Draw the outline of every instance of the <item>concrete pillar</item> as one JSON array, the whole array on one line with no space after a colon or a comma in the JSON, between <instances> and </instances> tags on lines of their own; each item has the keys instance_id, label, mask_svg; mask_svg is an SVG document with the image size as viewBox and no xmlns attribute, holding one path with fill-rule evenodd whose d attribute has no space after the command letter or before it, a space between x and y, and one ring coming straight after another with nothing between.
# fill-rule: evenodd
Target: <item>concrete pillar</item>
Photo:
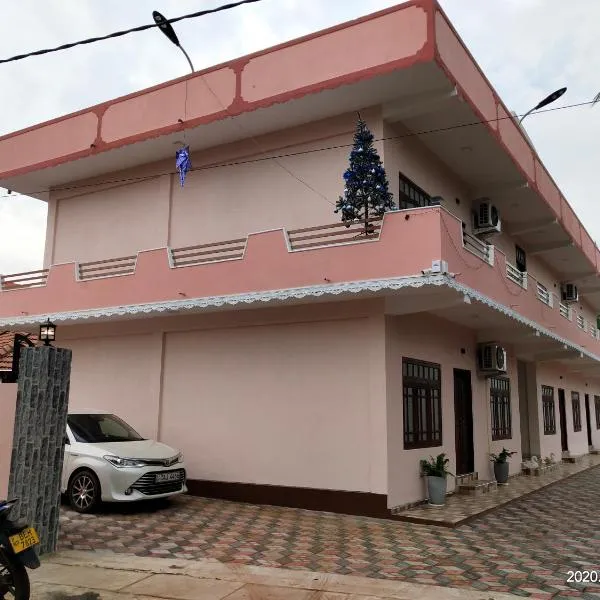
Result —
<instances>
[{"instance_id":1,"label":"concrete pillar","mask_svg":"<svg viewBox=\"0 0 600 600\"><path fill-rule=\"evenodd\" d=\"M38 530L41 539L40 554L49 553L56 551L58 533L60 500L60 485L63 462L72 350L48 346L23 348L21 352L13 444L11 475L9 482L9 498L20 498L16 511L19 517L25 519Z\"/></svg>"}]
</instances>

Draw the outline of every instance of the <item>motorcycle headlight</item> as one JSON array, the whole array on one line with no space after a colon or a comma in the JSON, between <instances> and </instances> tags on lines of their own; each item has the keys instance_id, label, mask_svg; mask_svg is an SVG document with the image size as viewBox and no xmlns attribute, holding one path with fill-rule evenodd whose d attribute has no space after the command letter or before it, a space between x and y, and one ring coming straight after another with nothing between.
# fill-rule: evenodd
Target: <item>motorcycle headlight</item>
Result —
<instances>
[{"instance_id":1,"label":"motorcycle headlight","mask_svg":"<svg viewBox=\"0 0 600 600\"><path fill-rule=\"evenodd\" d=\"M114 466L118 468L137 468L145 466L145 462L141 460L133 459L122 458L117 456L111 455L105 455L103 458L108 462Z\"/></svg>"}]
</instances>

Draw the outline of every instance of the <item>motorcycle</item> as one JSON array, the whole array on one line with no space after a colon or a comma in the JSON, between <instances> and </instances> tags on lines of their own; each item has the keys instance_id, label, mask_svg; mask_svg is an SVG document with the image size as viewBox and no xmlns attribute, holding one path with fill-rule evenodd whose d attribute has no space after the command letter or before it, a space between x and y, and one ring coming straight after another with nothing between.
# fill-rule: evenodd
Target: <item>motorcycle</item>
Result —
<instances>
[{"instance_id":1,"label":"motorcycle","mask_svg":"<svg viewBox=\"0 0 600 600\"><path fill-rule=\"evenodd\" d=\"M9 512L19 500L0 501L0 600L30 600L30 584L27 569L36 569L41 565L34 547L40 543L38 535L34 528L22 522L15 522L8 518Z\"/></svg>"}]
</instances>

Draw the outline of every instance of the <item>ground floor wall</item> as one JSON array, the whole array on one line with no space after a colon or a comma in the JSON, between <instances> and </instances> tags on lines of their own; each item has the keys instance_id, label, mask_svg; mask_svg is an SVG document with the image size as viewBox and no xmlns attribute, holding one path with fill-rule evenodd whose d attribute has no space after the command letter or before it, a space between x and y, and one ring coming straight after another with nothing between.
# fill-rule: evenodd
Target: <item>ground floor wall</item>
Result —
<instances>
[{"instance_id":1,"label":"ground floor wall","mask_svg":"<svg viewBox=\"0 0 600 600\"><path fill-rule=\"evenodd\" d=\"M349 302L255 311L239 311L201 316L68 328L62 328L60 345L73 349L71 407L110 410L132 424L141 433L183 450L190 479L194 480L356 492L380 495L384 504L387 491L385 379L385 325L382 306L379 302Z\"/></svg>"},{"instance_id":2,"label":"ground floor wall","mask_svg":"<svg viewBox=\"0 0 600 600\"><path fill-rule=\"evenodd\" d=\"M450 472L457 473L457 446L454 379L455 368L471 374L473 437L473 468L483 480L494 478L490 455L506 448L517 453L510 459L510 474L520 472L523 446L532 447L538 455L560 457L559 399L555 395L557 434L543 435L541 385L565 389L569 449L573 455L588 452L584 393L589 393L594 444L600 448L600 432L595 427L594 395L600 393L592 384L564 373L555 365L518 364L511 347L507 348L511 423L510 438L493 440L491 422L490 380L477 374L477 332L426 313L403 316L384 316L384 303L374 300L221 312L211 314L60 328L60 345L73 348L71 407L108 410L121 416L145 435L183 450L194 493L278 503L352 512L351 502L370 503L369 514L381 515L391 508L426 499L425 481L420 475L419 460L444 451L450 459ZM441 445L415 449L404 448L403 357L441 365ZM574 432L571 391L580 392L583 431ZM324 504L314 493L335 492ZM340 492L349 494L345 508L340 507ZM522 444L521 428L527 432Z\"/></svg>"},{"instance_id":3,"label":"ground floor wall","mask_svg":"<svg viewBox=\"0 0 600 600\"><path fill-rule=\"evenodd\" d=\"M476 353L477 349L476 335L473 330L458 326L430 314L421 314L386 318L386 341L388 432L388 504L392 507L419 501L426 497L425 479L420 476L420 460L444 452L450 460L450 471L456 474L456 450L454 388L454 369L471 371L473 427L474 467L481 479L494 478L489 453L497 453L504 447L517 452L510 462L511 475L520 471L521 453L519 402L516 362L509 351L508 377L511 384L512 439L493 441L491 431L490 402L490 381L477 375ZM404 357L441 365L442 442L440 446L405 450L404 443L402 361ZM448 490L454 489L454 479L448 478Z\"/></svg>"},{"instance_id":4,"label":"ground floor wall","mask_svg":"<svg viewBox=\"0 0 600 600\"><path fill-rule=\"evenodd\" d=\"M585 395L588 395L591 434L593 447L600 448L600 431L596 426L596 417L594 396L600 395L600 386L595 380L588 380L583 376L579 376L568 373L560 364L548 363L541 363L536 366L537 401L539 427L540 451L538 456L547 457L553 452L559 460L562 454L560 413L559 408L559 389L565 390L565 412L568 450L571 455L581 455L589 452L587 422L585 404ZM556 428L556 432L545 434L544 427L542 400L542 385L553 387ZM572 392L578 393L581 415L581 431L575 431L574 423L573 400Z\"/></svg>"}]
</instances>

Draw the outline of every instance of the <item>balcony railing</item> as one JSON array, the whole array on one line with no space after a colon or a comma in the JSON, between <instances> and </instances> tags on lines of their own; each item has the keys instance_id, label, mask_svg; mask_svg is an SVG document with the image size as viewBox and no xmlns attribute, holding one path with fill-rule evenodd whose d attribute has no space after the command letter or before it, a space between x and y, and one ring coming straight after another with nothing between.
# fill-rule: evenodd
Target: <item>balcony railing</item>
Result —
<instances>
[{"instance_id":1,"label":"balcony railing","mask_svg":"<svg viewBox=\"0 0 600 600\"><path fill-rule=\"evenodd\" d=\"M136 256L125 257L80 263L78 265L78 280L88 280L109 277L135 274Z\"/></svg>"},{"instance_id":2,"label":"balcony railing","mask_svg":"<svg viewBox=\"0 0 600 600\"><path fill-rule=\"evenodd\" d=\"M581 314L577 315L577 326L581 329L585 331L586 327L585 319Z\"/></svg>"},{"instance_id":3,"label":"balcony railing","mask_svg":"<svg viewBox=\"0 0 600 600\"><path fill-rule=\"evenodd\" d=\"M39 270L0 276L0 290L5 291L27 288L38 287L46 285L48 274L48 269Z\"/></svg>"},{"instance_id":4,"label":"balcony railing","mask_svg":"<svg viewBox=\"0 0 600 600\"><path fill-rule=\"evenodd\" d=\"M247 240L246 238L242 238L227 241L190 246L170 250L170 256L173 267L180 267L232 260L238 260L243 258Z\"/></svg>"},{"instance_id":5,"label":"balcony railing","mask_svg":"<svg viewBox=\"0 0 600 600\"><path fill-rule=\"evenodd\" d=\"M537 298L543 303L550 307L553 307L553 295L546 287L539 283L537 283Z\"/></svg>"},{"instance_id":6,"label":"balcony railing","mask_svg":"<svg viewBox=\"0 0 600 600\"><path fill-rule=\"evenodd\" d=\"M378 240L380 234L382 217L377 217L369 220L366 227L364 220L354 222L347 227L344 223L329 224L324 226L317 226L291 230L287 232L290 248L293 251L317 248L325 246L352 243L374 241Z\"/></svg>"},{"instance_id":7,"label":"balcony railing","mask_svg":"<svg viewBox=\"0 0 600 600\"><path fill-rule=\"evenodd\" d=\"M599 330L595 327L590 324L589 331L590 334L592 338L597 339L599 339Z\"/></svg>"},{"instance_id":8,"label":"balcony railing","mask_svg":"<svg viewBox=\"0 0 600 600\"><path fill-rule=\"evenodd\" d=\"M467 250L492 266L494 265L494 246L485 242L484 242L475 236L463 230L463 247Z\"/></svg>"},{"instance_id":9,"label":"balcony railing","mask_svg":"<svg viewBox=\"0 0 600 600\"><path fill-rule=\"evenodd\" d=\"M523 272L518 269L514 266L508 262L506 262L506 270L507 278L518 285L524 289L527 289L528 279L527 272Z\"/></svg>"},{"instance_id":10,"label":"balcony railing","mask_svg":"<svg viewBox=\"0 0 600 600\"><path fill-rule=\"evenodd\" d=\"M560 315L570 321L572 320L572 310L570 306L565 304L561 302L559 306Z\"/></svg>"}]
</instances>

